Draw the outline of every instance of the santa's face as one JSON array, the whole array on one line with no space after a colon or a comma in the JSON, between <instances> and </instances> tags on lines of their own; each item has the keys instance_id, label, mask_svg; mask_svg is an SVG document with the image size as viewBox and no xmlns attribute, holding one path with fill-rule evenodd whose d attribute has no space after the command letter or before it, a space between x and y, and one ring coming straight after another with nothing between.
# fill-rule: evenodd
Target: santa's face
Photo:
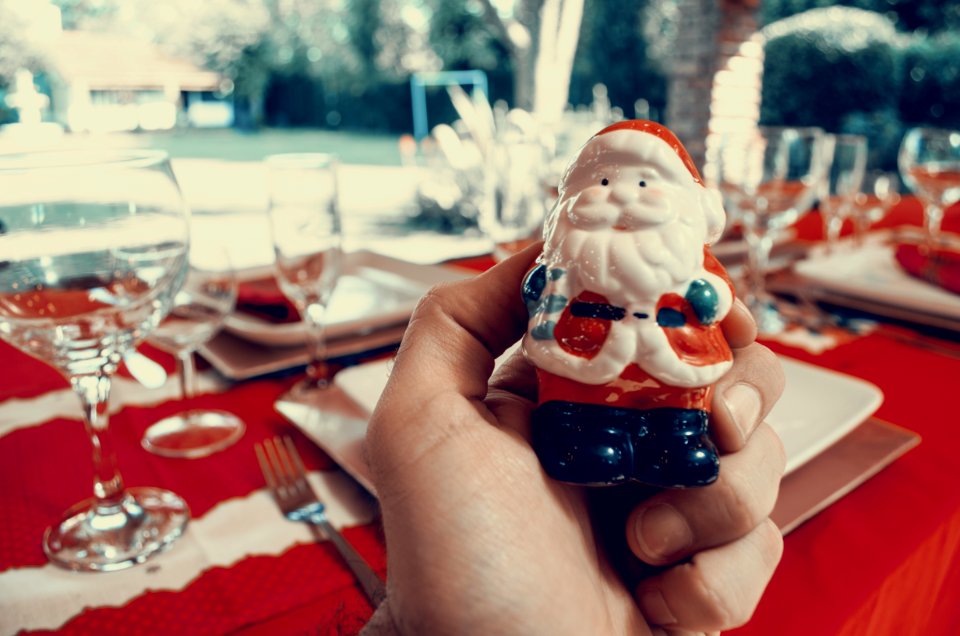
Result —
<instances>
[{"instance_id":1,"label":"santa's face","mask_svg":"<svg viewBox=\"0 0 960 636\"><path fill-rule=\"evenodd\" d=\"M622 302L655 302L660 295L697 276L703 265L703 248L722 228L723 216L708 192L697 183L673 151L659 139L629 131L617 131L592 140L565 176L563 192L548 233L546 249L578 272L582 283L586 288ZM633 144L626 153L622 145L628 142Z\"/></svg>"}]
</instances>

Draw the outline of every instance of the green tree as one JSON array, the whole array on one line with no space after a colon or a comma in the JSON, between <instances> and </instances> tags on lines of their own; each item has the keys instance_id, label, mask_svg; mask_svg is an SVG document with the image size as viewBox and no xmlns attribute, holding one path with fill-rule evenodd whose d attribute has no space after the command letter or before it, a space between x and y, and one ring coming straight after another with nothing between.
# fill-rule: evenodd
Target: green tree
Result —
<instances>
[{"instance_id":1,"label":"green tree","mask_svg":"<svg viewBox=\"0 0 960 636\"><path fill-rule=\"evenodd\" d=\"M480 0L430 0L429 44L442 63L444 69L453 70L476 69L491 71L497 68L502 61L509 59L507 44L504 40L505 34L498 34L491 29L484 15L484 8Z\"/></svg>"},{"instance_id":2,"label":"green tree","mask_svg":"<svg viewBox=\"0 0 960 636\"><path fill-rule=\"evenodd\" d=\"M347 8L344 19L349 35L349 42L357 57L360 71L360 78L373 80L377 77L378 35L381 25L380 0L350 0L347 4Z\"/></svg>"},{"instance_id":3,"label":"green tree","mask_svg":"<svg viewBox=\"0 0 960 636\"><path fill-rule=\"evenodd\" d=\"M934 37L914 37L904 50L904 89L901 94L900 105L901 119L910 124L928 124L943 127L960 128L960 31L942 33Z\"/></svg>"},{"instance_id":4,"label":"green tree","mask_svg":"<svg viewBox=\"0 0 960 636\"><path fill-rule=\"evenodd\" d=\"M597 81L607 86L609 99L614 106L619 106L628 116L632 115L635 100L643 98L656 108L662 108L666 101L666 79L659 62L649 56L644 30L644 21L647 14L648 0L625 0L615 3L598 0L588 0L585 8L580 44L574 66L575 96L579 102L587 103L592 97L591 88Z\"/></svg>"},{"instance_id":5,"label":"green tree","mask_svg":"<svg viewBox=\"0 0 960 636\"><path fill-rule=\"evenodd\" d=\"M43 59L42 53L38 46L27 37L28 29L24 18L12 9L5 0L0 0L0 88L6 87L13 78L16 71L23 68L36 72L42 69ZM0 99L0 110L5 106Z\"/></svg>"},{"instance_id":6,"label":"green tree","mask_svg":"<svg viewBox=\"0 0 960 636\"><path fill-rule=\"evenodd\" d=\"M52 0L54 5L58 6L61 12L61 20L64 29L71 29L98 30L116 19L119 9L118 0Z\"/></svg>"}]
</instances>

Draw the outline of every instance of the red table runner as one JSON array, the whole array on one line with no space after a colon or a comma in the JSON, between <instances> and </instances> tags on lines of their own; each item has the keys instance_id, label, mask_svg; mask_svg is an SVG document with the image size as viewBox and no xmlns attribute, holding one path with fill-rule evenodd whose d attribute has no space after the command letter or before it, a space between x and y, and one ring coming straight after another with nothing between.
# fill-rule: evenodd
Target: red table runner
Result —
<instances>
[{"instance_id":1,"label":"red table runner","mask_svg":"<svg viewBox=\"0 0 960 636\"><path fill-rule=\"evenodd\" d=\"M166 392L150 392L124 377L118 378L112 430L117 439L120 467L128 485L155 485L171 489L186 498L192 510L191 537L157 559L127 571L137 587L120 602L81 607L59 620L55 605L63 588L79 583L86 589L115 584L125 573L79 574L60 571L47 564L39 544L44 527L56 522L67 507L89 496L91 481L90 449L79 421L79 406L63 380L49 368L0 342L0 573L0 635L33 625L66 634L139 633L284 633L355 634L373 611L332 548L299 535L275 541L265 553L256 547L291 529L267 499L252 450L253 443L279 433L291 434L310 469L329 486L346 537L383 577L386 559L382 536L371 507L321 451L274 411L272 403L294 379L258 379L231 386L214 382L192 403L233 411L245 419L249 430L237 445L204 459L178 460L152 456L139 446L139 438L152 420L185 406ZM853 339L817 356L776 342L767 343L778 352L868 380L882 388L886 398L877 416L923 435L920 446L786 537L784 559L750 624L732 633L747 635L853 634L960 634L960 480L957 475L955 386L960 364L956 358L876 334ZM884 224L918 221L919 206L907 199ZM820 219L811 214L797 226L800 239L816 240ZM194 573L173 585L167 580L176 564ZM478 270L490 266L489 258L463 263ZM42 609L24 610L19 599L32 599ZM241 516L248 508L261 511L258 517ZM230 538L242 533L248 545ZM230 523L233 514L247 524ZM270 531L258 536L261 523Z\"/></svg>"}]
</instances>

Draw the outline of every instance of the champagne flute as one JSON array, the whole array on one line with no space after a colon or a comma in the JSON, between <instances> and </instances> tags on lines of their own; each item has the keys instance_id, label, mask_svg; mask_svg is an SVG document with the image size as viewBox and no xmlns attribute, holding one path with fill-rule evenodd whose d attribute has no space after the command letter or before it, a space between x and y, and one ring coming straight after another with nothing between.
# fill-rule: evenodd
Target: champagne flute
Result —
<instances>
[{"instance_id":1,"label":"champagne flute","mask_svg":"<svg viewBox=\"0 0 960 636\"><path fill-rule=\"evenodd\" d=\"M266 160L269 179L269 216L276 262L275 267L276 277L281 290L297 308L307 328L309 360L306 377L291 389L291 397L307 397L328 386L329 374L326 363L325 315L340 272L342 243L338 196L337 161L333 155L318 153L292 153L268 156Z\"/></svg>"},{"instance_id":2,"label":"champagne flute","mask_svg":"<svg viewBox=\"0 0 960 636\"><path fill-rule=\"evenodd\" d=\"M775 233L791 225L812 206L824 175L821 129L815 128L759 127L755 133L726 138L717 158L719 187L725 198L739 212L748 248L748 276L744 299L754 316L762 333L776 333L783 330L786 324L773 299L766 291L765 278Z\"/></svg>"},{"instance_id":3,"label":"champagne flute","mask_svg":"<svg viewBox=\"0 0 960 636\"><path fill-rule=\"evenodd\" d=\"M234 309L237 296L237 282L225 247L194 233L191 241L189 270L183 286L175 297L173 309L148 338L153 345L176 356L181 399L190 399L194 395L196 370L194 356L196 349L219 331L225 319ZM196 458L206 456L230 446L242 436L246 426L239 417L227 411L207 409L190 409L156 421L147 429L140 443L146 450L162 456L181 458Z\"/></svg>"},{"instance_id":4,"label":"champagne flute","mask_svg":"<svg viewBox=\"0 0 960 636\"><path fill-rule=\"evenodd\" d=\"M129 567L170 546L182 533L190 515L183 499L166 490L148 487L125 488L118 468L113 440L108 428L108 400L112 377L124 355L152 331L168 311L185 274L189 240L188 213L165 154L157 151L66 152L0 155L0 218L7 231L0 236L0 337L60 371L67 378L81 401L85 428L93 447L93 497L67 510L62 521L46 530L42 544L49 559L56 565L75 570L108 571Z\"/></svg>"},{"instance_id":5,"label":"champagne flute","mask_svg":"<svg viewBox=\"0 0 960 636\"><path fill-rule=\"evenodd\" d=\"M822 181L819 208L823 220L828 252L835 250L845 220L852 215L856 197L859 192L864 178L867 156L867 139L859 135L842 134L838 135L823 135L822 145L823 161L826 172L825 177Z\"/></svg>"},{"instance_id":6,"label":"champagne flute","mask_svg":"<svg viewBox=\"0 0 960 636\"><path fill-rule=\"evenodd\" d=\"M902 140L898 155L898 166L904 183L910 187L924 204L924 219L928 242L935 243L939 237L944 211L947 207L960 200L960 131L920 127L911 129Z\"/></svg>"}]
</instances>

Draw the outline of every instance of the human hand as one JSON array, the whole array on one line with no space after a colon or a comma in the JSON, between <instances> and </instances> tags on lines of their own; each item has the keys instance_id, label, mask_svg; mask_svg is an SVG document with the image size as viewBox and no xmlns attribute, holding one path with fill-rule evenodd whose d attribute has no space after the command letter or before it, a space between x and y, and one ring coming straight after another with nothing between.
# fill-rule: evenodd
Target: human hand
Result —
<instances>
[{"instance_id":1,"label":"human hand","mask_svg":"<svg viewBox=\"0 0 960 636\"><path fill-rule=\"evenodd\" d=\"M769 518L785 463L780 438L762 421L782 391L783 375L773 353L753 342L756 330L745 308L737 302L722 326L734 352L734 368L717 384L710 433L723 454L718 482L704 488L651 492L624 488L585 489L553 481L545 475L530 444L529 416L536 403L536 378L522 355L514 355L494 373L494 360L521 337L528 317L517 289L539 248L533 246L473 280L433 289L415 310L387 386L370 422L365 448L382 508L388 558L388 597L366 633L382 629L406 634L685 634L716 631L742 624L750 617L781 555L782 537ZM624 557L661 567L629 585L621 575ZM596 493L629 498L623 516L596 509ZM620 537L633 556L623 557L600 543L607 534Z\"/></svg>"}]
</instances>

